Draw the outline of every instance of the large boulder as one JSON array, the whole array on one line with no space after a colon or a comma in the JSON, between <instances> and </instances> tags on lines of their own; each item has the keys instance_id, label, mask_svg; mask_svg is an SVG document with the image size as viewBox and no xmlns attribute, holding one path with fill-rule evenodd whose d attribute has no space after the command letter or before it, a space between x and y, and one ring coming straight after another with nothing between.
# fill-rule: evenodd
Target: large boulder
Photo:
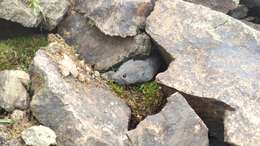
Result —
<instances>
[{"instance_id":1,"label":"large boulder","mask_svg":"<svg viewBox=\"0 0 260 146\"><path fill-rule=\"evenodd\" d=\"M165 85L176 89L187 94L199 97L198 99L207 99L216 100L216 108L224 109L222 105L226 107L222 118L224 126L225 141L238 145L254 146L259 145L260 141L260 87L260 33L241 22L221 13L202 6L179 0L158 0L154 10L147 20L146 32L163 48L162 51L167 52L167 56L173 59L167 71L158 75L156 80Z\"/></svg>"},{"instance_id":2,"label":"large boulder","mask_svg":"<svg viewBox=\"0 0 260 146\"><path fill-rule=\"evenodd\" d=\"M203 122L195 112L189 105L183 96L178 93L176 93L169 97L166 106L162 110L162 111L155 115L149 116L137 126L137 128L133 130L128 132L129 141L131 141L131 144L135 146L192 146L190 145L199 146L209 146L208 135L208 130L206 126Z\"/></svg>"},{"instance_id":3,"label":"large boulder","mask_svg":"<svg viewBox=\"0 0 260 146\"><path fill-rule=\"evenodd\" d=\"M125 38L108 36L104 34L92 24L92 21L84 19L84 16L74 12L72 12L61 24L58 28L58 32L64 37L67 43L73 46L78 49L79 54L85 59L87 63L91 65L97 70L107 70L113 66L124 61L129 58L137 56L146 56L150 54L151 46L151 42L149 37L144 34L140 34L134 37L129 37Z\"/></svg>"},{"instance_id":4,"label":"large boulder","mask_svg":"<svg viewBox=\"0 0 260 146\"><path fill-rule=\"evenodd\" d=\"M27 91L27 87L29 86L30 78L28 74L26 72L17 70L7 70L3 71L0 71L0 107L1 107L6 110L6 111L11 112L16 109L26 109L28 106L29 95Z\"/></svg>"},{"instance_id":5,"label":"large boulder","mask_svg":"<svg viewBox=\"0 0 260 146\"><path fill-rule=\"evenodd\" d=\"M39 3L35 3L34 7L31 7L29 1L25 0L1 0L0 3L0 18L8 20L19 23L26 27L36 27L41 23L43 23L46 28L46 29L51 30L55 28L56 26L61 20L67 11L69 7L70 4L68 0L39 0Z\"/></svg>"},{"instance_id":6,"label":"large boulder","mask_svg":"<svg viewBox=\"0 0 260 146\"><path fill-rule=\"evenodd\" d=\"M146 18L149 15L153 8L155 0L126 0L128 1L120 0L76 0L75 9L89 18L94 21L95 25L104 33L107 35L124 37L131 36L135 36L144 26Z\"/></svg>"},{"instance_id":7,"label":"large boulder","mask_svg":"<svg viewBox=\"0 0 260 146\"><path fill-rule=\"evenodd\" d=\"M53 129L57 135L57 141L58 145L67 146L77 145L78 146L93 146L98 145L106 146L111 145L120 146L128 129L128 123L130 116L130 111L126 104L112 93L102 82L99 78L92 77L92 73L86 65L76 57L72 49L68 46L58 37L51 37L52 43L47 47L38 51L35 56L31 70L32 76L32 87L35 92L31 102L31 109L33 114L40 123ZM68 65L66 70L63 65L64 59L69 60L70 65ZM69 74L63 74L64 70L69 71ZM72 66L76 65L76 72Z\"/></svg>"},{"instance_id":8,"label":"large boulder","mask_svg":"<svg viewBox=\"0 0 260 146\"><path fill-rule=\"evenodd\" d=\"M239 0L184 0L190 2L197 4L198 4L211 8L211 9L225 13L227 13L231 10L235 9L239 4Z\"/></svg>"}]
</instances>

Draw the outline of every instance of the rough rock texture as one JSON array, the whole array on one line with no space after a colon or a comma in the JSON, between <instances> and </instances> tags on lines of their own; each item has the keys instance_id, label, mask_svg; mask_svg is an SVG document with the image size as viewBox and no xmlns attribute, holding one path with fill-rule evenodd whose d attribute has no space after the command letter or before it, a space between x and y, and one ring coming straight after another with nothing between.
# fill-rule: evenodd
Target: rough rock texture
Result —
<instances>
[{"instance_id":1,"label":"rough rock texture","mask_svg":"<svg viewBox=\"0 0 260 146\"><path fill-rule=\"evenodd\" d=\"M37 52L33 62L32 71L32 85L35 92L31 104L31 109L34 115L39 121L41 123L49 127L54 130L58 137L57 138L58 145L67 146L77 145L78 146L85 146L87 145L92 146L96 145L109 146L107 145L121 146L123 139L128 128L128 123L130 115L130 111L126 104L118 98L97 78L96 79L92 78L92 73L85 68L89 68L77 58L71 48L69 47L56 37L51 38L49 39L55 41L46 48ZM79 73L76 79L73 75L65 77L61 74L58 62L63 59L65 54L76 64Z\"/></svg>"},{"instance_id":2,"label":"rough rock texture","mask_svg":"<svg viewBox=\"0 0 260 146\"><path fill-rule=\"evenodd\" d=\"M110 71L104 74L104 77L109 80L112 80L122 85L127 85L131 84L140 83L146 82L152 80L154 77L158 72L160 68L162 63L160 61L159 57L154 55L155 56L152 56L142 60L140 59L132 59L124 63L119 67L117 71Z\"/></svg>"},{"instance_id":3,"label":"rough rock texture","mask_svg":"<svg viewBox=\"0 0 260 146\"><path fill-rule=\"evenodd\" d=\"M155 115L149 116L137 126L137 128L133 130L128 132L128 136L130 140L132 145L137 146L197 146L209 146L208 135L208 130L204 123L189 105L183 96L179 93L175 93L170 97L168 98L168 102L161 112Z\"/></svg>"},{"instance_id":4,"label":"rough rock texture","mask_svg":"<svg viewBox=\"0 0 260 146\"><path fill-rule=\"evenodd\" d=\"M203 98L213 99L223 103L230 107L223 116L224 124L225 141L239 145L254 146L259 145L260 141L260 87L260 33L241 22L229 17L222 13L217 12L205 7L189 3L179 0L158 0L155 9L148 18L146 30L157 43L162 46L174 60L170 65L167 71L158 75L157 80L161 83L185 93Z\"/></svg>"},{"instance_id":5,"label":"rough rock texture","mask_svg":"<svg viewBox=\"0 0 260 146\"><path fill-rule=\"evenodd\" d=\"M90 20L85 20L83 16L74 12L71 13L61 24L58 31L65 39L68 44L72 45L77 48L79 53L84 57L87 63L91 65L97 70L107 70L111 67L121 62L126 60L128 58L138 56L146 56L150 54L151 47L151 43L150 39L147 35L143 34L138 35L134 37L129 37L124 39L120 37L111 37L105 35L94 26Z\"/></svg>"},{"instance_id":6,"label":"rough rock texture","mask_svg":"<svg viewBox=\"0 0 260 146\"><path fill-rule=\"evenodd\" d=\"M16 138L6 142L3 146L24 146L25 144L23 140L19 137L20 138Z\"/></svg>"},{"instance_id":7,"label":"rough rock texture","mask_svg":"<svg viewBox=\"0 0 260 146\"><path fill-rule=\"evenodd\" d=\"M96 26L103 32L107 35L114 36L119 36L124 37L131 36L135 36L141 28L143 28L145 23L146 17L149 15L153 8L153 4L155 0L126 0L128 1L120 0L76 0L76 9L95 22Z\"/></svg>"},{"instance_id":8,"label":"rough rock texture","mask_svg":"<svg viewBox=\"0 0 260 146\"><path fill-rule=\"evenodd\" d=\"M23 71L15 70L11 70L7 71L0 71L0 107L4 108L6 111L10 112L14 110L15 108L22 109L26 109L28 106L28 95L26 87L29 85L30 78L28 74Z\"/></svg>"},{"instance_id":9,"label":"rough rock texture","mask_svg":"<svg viewBox=\"0 0 260 146\"><path fill-rule=\"evenodd\" d=\"M21 120L26 118L26 112L24 111L18 110L14 110L12 114L11 115L11 119L15 121L21 121Z\"/></svg>"},{"instance_id":10,"label":"rough rock texture","mask_svg":"<svg viewBox=\"0 0 260 146\"><path fill-rule=\"evenodd\" d=\"M45 146L56 145L56 137L57 137L54 131L47 127L43 126L34 126L24 130L21 135L22 138L26 144L26 145L35 146Z\"/></svg>"},{"instance_id":11,"label":"rough rock texture","mask_svg":"<svg viewBox=\"0 0 260 146\"><path fill-rule=\"evenodd\" d=\"M27 27L34 27L38 26L41 21L37 14L34 14L33 10L26 5L20 0L1 0L0 3L0 18L6 19L7 20L11 20L11 21L20 23Z\"/></svg>"},{"instance_id":12,"label":"rough rock texture","mask_svg":"<svg viewBox=\"0 0 260 146\"><path fill-rule=\"evenodd\" d=\"M239 4L239 0L184 0L186 1L191 2L193 3L202 5L213 9L217 11L224 12L222 13L227 13L231 10L235 9L238 5Z\"/></svg>"},{"instance_id":13,"label":"rough rock texture","mask_svg":"<svg viewBox=\"0 0 260 146\"><path fill-rule=\"evenodd\" d=\"M30 8L28 4L23 0L1 0L0 3L0 18L1 18L15 22L19 23L26 27L37 27L41 22L45 24L46 29L51 30L55 28L56 26L61 20L68 9L69 5L70 5L68 1L66 0L39 0L39 8Z\"/></svg>"},{"instance_id":14,"label":"rough rock texture","mask_svg":"<svg viewBox=\"0 0 260 146\"><path fill-rule=\"evenodd\" d=\"M42 15L44 16L43 21L43 23L46 29L51 30L53 30L59 23L62 19L63 17L66 13L70 5L69 0L40 0L40 6L42 10Z\"/></svg>"}]
</instances>

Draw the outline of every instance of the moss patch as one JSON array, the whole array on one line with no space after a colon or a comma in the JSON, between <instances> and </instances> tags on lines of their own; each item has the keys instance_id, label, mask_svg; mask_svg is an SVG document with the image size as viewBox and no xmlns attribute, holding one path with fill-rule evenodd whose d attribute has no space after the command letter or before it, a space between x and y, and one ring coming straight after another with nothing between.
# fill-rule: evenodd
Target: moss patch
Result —
<instances>
[{"instance_id":1,"label":"moss patch","mask_svg":"<svg viewBox=\"0 0 260 146\"><path fill-rule=\"evenodd\" d=\"M132 86L121 86L117 84L112 82L108 82L108 84L113 91L128 104L132 111L132 115L129 127L129 129L135 128L136 125L146 117L149 115L155 114L159 112L163 107L167 101L161 90L161 88L156 82L152 81L153 82L149 82Z\"/></svg>"},{"instance_id":2,"label":"moss patch","mask_svg":"<svg viewBox=\"0 0 260 146\"><path fill-rule=\"evenodd\" d=\"M28 36L18 37L6 40L0 41L0 70L11 69L21 69L27 71L36 51L41 47L44 46L48 45L47 36L43 35L31 35L33 36Z\"/></svg>"}]
</instances>

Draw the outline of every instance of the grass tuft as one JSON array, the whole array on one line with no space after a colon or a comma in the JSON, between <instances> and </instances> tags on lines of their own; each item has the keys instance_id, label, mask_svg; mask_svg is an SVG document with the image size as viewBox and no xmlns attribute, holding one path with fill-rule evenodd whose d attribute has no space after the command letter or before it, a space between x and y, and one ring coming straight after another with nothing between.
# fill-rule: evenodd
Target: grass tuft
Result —
<instances>
[{"instance_id":1,"label":"grass tuft","mask_svg":"<svg viewBox=\"0 0 260 146\"><path fill-rule=\"evenodd\" d=\"M0 70L16 69L20 69L26 71L28 70L29 66L30 65L35 53L40 47L45 46L48 44L47 37L42 35L35 35L31 36L28 36L18 37L11 39L0 41Z\"/></svg>"},{"instance_id":2,"label":"grass tuft","mask_svg":"<svg viewBox=\"0 0 260 146\"><path fill-rule=\"evenodd\" d=\"M142 120L149 115L155 114L159 112L163 107L167 101L167 100L164 96L161 90L161 87L154 81L150 82L149 82L132 86L122 86L113 82L108 82L108 84L113 91L128 104L132 111L132 118L130 124L130 129L135 127Z\"/></svg>"}]
</instances>

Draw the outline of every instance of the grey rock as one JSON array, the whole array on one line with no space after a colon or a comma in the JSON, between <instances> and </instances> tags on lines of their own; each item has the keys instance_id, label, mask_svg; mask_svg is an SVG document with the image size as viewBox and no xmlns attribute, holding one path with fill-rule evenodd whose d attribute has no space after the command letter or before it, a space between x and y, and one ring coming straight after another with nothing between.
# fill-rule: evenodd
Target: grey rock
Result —
<instances>
[{"instance_id":1,"label":"grey rock","mask_svg":"<svg viewBox=\"0 0 260 146\"><path fill-rule=\"evenodd\" d=\"M106 79L115 81L116 82L123 85L128 85L137 83L141 83L149 81L153 79L153 78L158 72L161 66L161 62L159 58L160 57L153 55L155 56L152 56L142 60L138 59L132 59L124 63L119 67L117 71L110 71L106 73L103 75Z\"/></svg>"},{"instance_id":2,"label":"grey rock","mask_svg":"<svg viewBox=\"0 0 260 146\"><path fill-rule=\"evenodd\" d=\"M239 0L186 0L184 1L191 2L197 4L198 4L211 8L211 9L225 13L227 13L231 10L235 9L238 5L239 4Z\"/></svg>"},{"instance_id":3,"label":"grey rock","mask_svg":"<svg viewBox=\"0 0 260 146\"><path fill-rule=\"evenodd\" d=\"M11 115L11 119L15 121L20 121L24 119L25 117L26 119L26 112L24 111L18 110L14 110L12 114Z\"/></svg>"},{"instance_id":4,"label":"grey rock","mask_svg":"<svg viewBox=\"0 0 260 146\"><path fill-rule=\"evenodd\" d=\"M137 146L192 146L190 145L199 146L209 146L208 135L208 130L204 123L189 105L183 96L178 93L176 93L168 98L168 102L161 112L155 115L149 116L138 125L137 128L128 132L128 136L130 140L132 145Z\"/></svg>"},{"instance_id":5,"label":"grey rock","mask_svg":"<svg viewBox=\"0 0 260 146\"><path fill-rule=\"evenodd\" d=\"M30 79L29 75L26 72L17 70L8 70L4 71L0 71L0 107L4 108L6 111L11 112L15 109L26 109L28 106L28 95L26 87L28 87Z\"/></svg>"},{"instance_id":6,"label":"grey rock","mask_svg":"<svg viewBox=\"0 0 260 146\"><path fill-rule=\"evenodd\" d=\"M0 3L0 18L1 18L15 22L20 23L26 27L36 27L40 24L41 20L41 19L39 16L39 14L35 14L33 11L33 9L29 8L23 1L19 0L1 0Z\"/></svg>"},{"instance_id":7,"label":"grey rock","mask_svg":"<svg viewBox=\"0 0 260 146\"><path fill-rule=\"evenodd\" d=\"M251 22L246 19L242 19L242 23L243 22L249 26L259 31L260 31L260 24L258 24Z\"/></svg>"},{"instance_id":8,"label":"grey rock","mask_svg":"<svg viewBox=\"0 0 260 146\"><path fill-rule=\"evenodd\" d=\"M74 46L85 60L88 64L92 65L95 69L100 71L107 70L113 66L122 62L129 58L137 56L146 56L150 54L151 46L151 40L147 35L143 34L138 35L134 37L123 38L119 37L115 37L107 36L100 31L92 24L90 20L85 20L84 17L77 13L73 12L61 23L59 27L58 32L64 37L67 43Z\"/></svg>"},{"instance_id":9,"label":"grey rock","mask_svg":"<svg viewBox=\"0 0 260 146\"><path fill-rule=\"evenodd\" d=\"M39 0L39 8L30 8L29 4L27 4L25 0L4 0L0 1L0 8L1 6L0 13L0 18L8 20L19 23L26 27L36 27L41 23L45 24L46 29L51 30L55 28L56 26L61 20L67 11L70 5L70 3L66 0L61 0L63 1L57 0Z\"/></svg>"},{"instance_id":10,"label":"grey rock","mask_svg":"<svg viewBox=\"0 0 260 146\"><path fill-rule=\"evenodd\" d=\"M40 0L40 6L42 10L42 16L43 14L42 22L47 30L53 30L59 23L61 21L68 10L70 6L70 4L69 0Z\"/></svg>"},{"instance_id":11,"label":"grey rock","mask_svg":"<svg viewBox=\"0 0 260 146\"><path fill-rule=\"evenodd\" d=\"M230 11L229 11L228 15L229 15L234 18L239 19L245 18L247 15L249 10L248 9L245 5L239 5L238 7Z\"/></svg>"},{"instance_id":12,"label":"grey rock","mask_svg":"<svg viewBox=\"0 0 260 146\"><path fill-rule=\"evenodd\" d=\"M62 44L54 42L44 49L37 52L31 69L32 77L32 86L35 92L31 104L31 109L34 115L39 122L49 127L55 131L57 135L57 141L58 145L67 146L77 145L78 146L82 146L99 144L103 146L107 145L121 146L122 140L128 128L128 123L130 115L130 110L124 102L113 94L111 90L100 81L91 77L90 72L85 69L86 68L77 58L71 48L64 47ZM72 76L63 76L59 67L58 62L63 59L64 54L71 58L77 66L78 72L87 78L83 82Z\"/></svg>"},{"instance_id":13,"label":"grey rock","mask_svg":"<svg viewBox=\"0 0 260 146\"><path fill-rule=\"evenodd\" d=\"M260 144L260 107L259 109L260 100L260 33L245 24L222 13L214 11L208 8L178 0L173 1L169 0L159 0L156 4L155 9L149 17L147 21L147 25L146 30L155 41L164 48L163 50L167 52L174 59L166 72L159 74L157 77L158 82L182 92L205 99L211 99L222 103L228 106L222 118L224 125L225 141L237 145L255 146Z\"/></svg>"},{"instance_id":14,"label":"grey rock","mask_svg":"<svg viewBox=\"0 0 260 146\"><path fill-rule=\"evenodd\" d=\"M47 127L41 126L33 126L31 127L26 129L22 132L21 136L24 141L26 145L35 146L45 146L56 145L56 135L54 131Z\"/></svg>"},{"instance_id":15,"label":"grey rock","mask_svg":"<svg viewBox=\"0 0 260 146\"><path fill-rule=\"evenodd\" d=\"M114 36L119 36L124 37L131 36L135 36L141 28L143 28L145 23L146 17L149 15L153 8L154 0L126 0L128 1L120 0L76 0L76 10L83 14L95 22L95 24L101 31L107 35Z\"/></svg>"}]
</instances>

